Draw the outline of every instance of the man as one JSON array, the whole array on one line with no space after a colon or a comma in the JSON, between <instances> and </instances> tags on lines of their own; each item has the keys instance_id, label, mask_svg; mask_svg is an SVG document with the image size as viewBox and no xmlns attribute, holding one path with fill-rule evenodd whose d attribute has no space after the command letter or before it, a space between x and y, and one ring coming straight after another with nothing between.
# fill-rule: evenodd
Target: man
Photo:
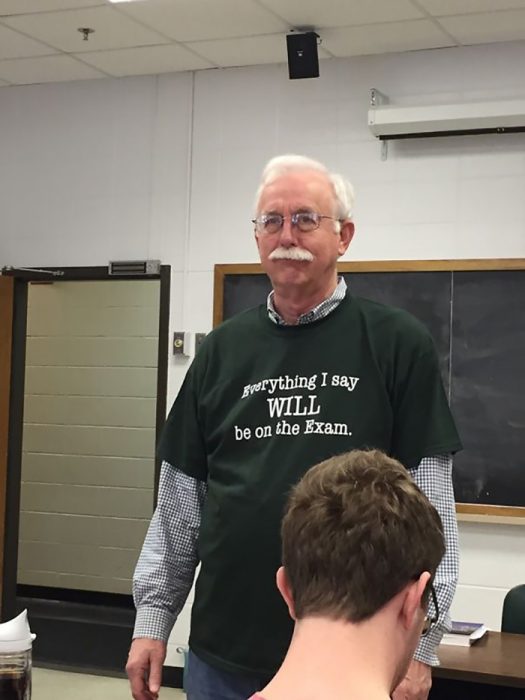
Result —
<instances>
[{"instance_id":1,"label":"man","mask_svg":"<svg viewBox=\"0 0 525 700\"><path fill-rule=\"evenodd\" d=\"M277 586L296 625L290 647L279 672L254 700L350 700L354 699L387 700L402 679L421 635L429 631L432 617L427 613L433 577L445 550L441 521L437 512L412 480L401 464L378 451L365 452L356 450L330 459L310 469L292 491L282 525L282 566L277 573Z\"/></svg>"},{"instance_id":2,"label":"man","mask_svg":"<svg viewBox=\"0 0 525 700\"><path fill-rule=\"evenodd\" d=\"M353 448L375 447L398 459L432 500L444 522L448 552L435 580L442 616L433 634L420 643L406 676L396 691L395 700L425 700L430 686L430 666L436 662L435 649L443 632L457 577L457 534L451 476L451 454L461 447L442 386L435 349L428 332L408 313L352 296L336 272L337 259L347 250L353 235L351 187L342 177L330 174L322 164L300 156L285 156L271 160L263 173L256 204L255 237L263 267L274 287L267 304L234 317L209 334L190 368L168 418L157 453L163 460L157 507L136 570L134 585L137 619L127 668L135 700L151 700L158 692L168 636L190 590L196 565L201 562L192 614L187 680L188 700L245 700L274 674L285 655L293 628L272 580L280 562L279 525L287 492L314 463Z\"/></svg>"}]
</instances>

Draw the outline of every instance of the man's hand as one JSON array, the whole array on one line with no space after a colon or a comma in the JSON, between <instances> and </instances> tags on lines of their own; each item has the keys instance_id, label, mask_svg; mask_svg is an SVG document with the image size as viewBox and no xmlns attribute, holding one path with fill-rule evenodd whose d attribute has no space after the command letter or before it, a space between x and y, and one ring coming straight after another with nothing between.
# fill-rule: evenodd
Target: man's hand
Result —
<instances>
[{"instance_id":1,"label":"man's hand","mask_svg":"<svg viewBox=\"0 0 525 700\"><path fill-rule=\"evenodd\" d=\"M412 660L403 680L397 687L392 696L392 700L427 700L432 683L431 670L430 666L416 660Z\"/></svg>"},{"instance_id":2,"label":"man's hand","mask_svg":"<svg viewBox=\"0 0 525 700\"><path fill-rule=\"evenodd\" d=\"M126 667L126 671L129 679L134 700L157 700L161 684L163 663L166 656L166 642L147 638L136 638L132 642Z\"/></svg>"}]
</instances>

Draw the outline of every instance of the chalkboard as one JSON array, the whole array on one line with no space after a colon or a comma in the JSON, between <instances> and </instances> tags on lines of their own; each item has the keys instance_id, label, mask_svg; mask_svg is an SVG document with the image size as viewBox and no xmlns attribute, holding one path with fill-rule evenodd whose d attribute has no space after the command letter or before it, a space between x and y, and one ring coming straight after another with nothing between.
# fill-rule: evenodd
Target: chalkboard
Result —
<instances>
[{"instance_id":1,"label":"chalkboard","mask_svg":"<svg viewBox=\"0 0 525 700\"><path fill-rule=\"evenodd\" d=\"M465 449L455 457L454 482L458 510L470 513L525 516L525 260L411 261L340 263L339 270L346 280L352 294L406 309L426 325L435 341L444 383ZM215 271L214 322L218 323L243 310L264 302L271 286L259 265L217 265Z\"/></svg>"}]
</instances>

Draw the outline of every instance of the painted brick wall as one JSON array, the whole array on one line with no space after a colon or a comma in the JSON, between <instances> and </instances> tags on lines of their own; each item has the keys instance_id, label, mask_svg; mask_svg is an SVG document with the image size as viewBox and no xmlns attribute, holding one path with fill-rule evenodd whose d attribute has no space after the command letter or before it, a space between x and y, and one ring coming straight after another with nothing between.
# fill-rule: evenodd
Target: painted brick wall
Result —
<instances>
[{"instance_id":1,"label":"painted brick wall","mask_svg":"<svg viewBox=\"0 0 525 700\"><path fill-rule=\"evenodd\" d=\"M130 594L132 574L153 508L154 458L159 302L159 281L102 281L98 282L59 282L29 285L19 556L18 583Z\"/></svg>"}]
</instances>

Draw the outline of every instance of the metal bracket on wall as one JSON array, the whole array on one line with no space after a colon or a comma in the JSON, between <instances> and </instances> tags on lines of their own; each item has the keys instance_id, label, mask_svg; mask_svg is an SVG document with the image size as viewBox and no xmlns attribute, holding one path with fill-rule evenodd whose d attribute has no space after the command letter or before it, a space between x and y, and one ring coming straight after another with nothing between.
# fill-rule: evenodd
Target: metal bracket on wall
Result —
<instances>
[{"instance_id":1,"label":"metal bracket on wall","mask_svg":"<svg viewBox=\"0 0 525 700\"><path fill-rule=\"evenodd\" d=\"M370 107L376 107L384 104L388 104L389 100L388 96L383 93L376 88L371 88L369 97L370 97Z\"/></svg>"},{"instance_id":2,"label":"metal bracket on wall","mask_svg":"<svg viewBox=\"0 0 525 700\"><path fill-rule=\"evenodd\" d=\"M369 95L369 104L371 108L376 107L387 104L389 104L389 100L388 96L383 93L376 88L371 88ZM386 162L388 155L388 141L382 138L381 143L381 160Z\"/></svg>"}]
</instances>

